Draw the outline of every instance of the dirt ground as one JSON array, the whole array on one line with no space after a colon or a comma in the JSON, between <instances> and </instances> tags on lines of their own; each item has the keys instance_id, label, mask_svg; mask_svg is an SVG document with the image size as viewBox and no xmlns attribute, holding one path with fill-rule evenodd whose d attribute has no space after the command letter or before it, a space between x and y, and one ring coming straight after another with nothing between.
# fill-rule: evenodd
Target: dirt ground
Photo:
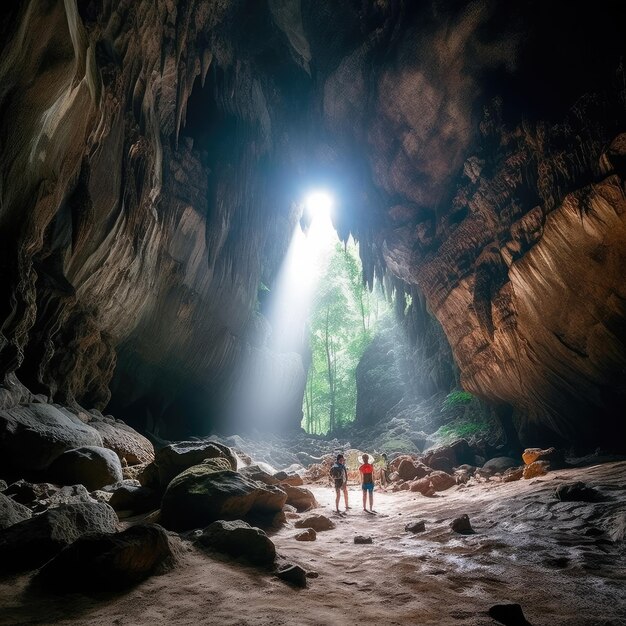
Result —
<instances>
[{"instance_id":1,"label":"dirt ground","mask_svg":"<svg viewBox=\"0 0 626 626\"><path fill-rule=\"evenodd\" d=\"M375 493L376 516L362 512L361 491L355 486L350 489L350 510L346 518L333 516L334 494L329 488L311 487L322 507L314 512L328 514L337 523L336 529L318 533L316 542L295 542L296 529L289 525L272 535L279 554L319 574L303 589L295 589L266 572L220 557L208 556L188 546L174 571L153 577L125 594L34 596L28 589L29 576L0 581L0 624L110 624L139 625L176 624L267 625L404 624L485 626L497 624L486 614L491 605L503 603L520 603L529 622L535 626L626 626L626 461L552 472L543 477L506 484L494 481L450 489L431 499L411 492ZM560 502L553 496L556 485L577 480L599 488L608 500L598 503ZM450 521L467 512L476 533L460 536L449 529ZM404 531L406 523L424 519L427 531L416 535ZM371 535L372 545L354 545L354 535Z\"/></svg>"}]
</instances>

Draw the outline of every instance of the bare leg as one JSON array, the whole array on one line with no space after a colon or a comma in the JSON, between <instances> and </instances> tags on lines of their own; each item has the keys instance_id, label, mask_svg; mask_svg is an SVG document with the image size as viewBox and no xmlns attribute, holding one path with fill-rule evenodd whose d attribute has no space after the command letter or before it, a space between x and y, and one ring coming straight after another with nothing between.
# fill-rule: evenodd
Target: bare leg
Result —
<instances>
[{"instance_id":1,"label":"bare leg","mask_svg":"<svg viewBox=\"0 0 626 626\"><path fill-rule=\"evenodd\" d=\"M343 489L344 498L345 508L347 510L349 509L348 502L348 492L347 485L344 484ZM339 494L338 496L337 505L338 505L339 498Z\"/></svg>"},{"instance_id":2,"label":"bare leg","mask_svg":"<svg viewBox=\"0 0 626 626\"><path fill-rule=\"evenodd\" d=\"M369 498L370 510L374 509L373 508L373 490L369 490Z\"/></svg>"},{"instance_id":3,"label":"bare leg","mask_svg":"<svg viewBox=\"0 0 626 626\"><path fill-rule=\"evenodd\" d=\"M367 510L366 508L367 490L363 489L363 509L366 510Z\"/></svg>"},{"instance_id":4,"label":"bare leg","mask_svg":"<svg viewBox=\"0 0 626 626\"><path fill-rule=\"evenodd\" d=\"M339 512L340 491L339 489L338 489L336 489L336 511Z\"/></svg>"}]
</instances>

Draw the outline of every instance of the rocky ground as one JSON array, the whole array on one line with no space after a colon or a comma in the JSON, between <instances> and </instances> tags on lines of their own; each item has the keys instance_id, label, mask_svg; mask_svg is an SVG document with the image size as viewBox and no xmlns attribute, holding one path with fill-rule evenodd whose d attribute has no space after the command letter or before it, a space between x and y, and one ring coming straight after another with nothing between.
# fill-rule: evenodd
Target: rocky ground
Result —
<instances>
[{"instance_id":1,"label":"rocky ground","mask_svg":"<svg viewBox=\"0 0 626 626\"><path fill-rule=\"evenodd\" d=\"M371 623L487 626L499 623L487 614L493 605L519 603L529 624L567 626L626 625L626 543L626 460L556 471L534 479L507 483L491 480L455 487L430 498L411 492L376 492L375 516L361 511L359 489L353 484L349 490L351 509L345 518L333 515L333 494L326 486L310 486L321 507L311 512L328 516L336 528L318 532L314 542L295 541L295 523L311 513L289 514L288 524L270 534L279 556L301 565L310 574L305 590L285 583L266 571L216 554L208 555L183 539L175 567L166 574L154 576L123 594L98 593L54 595L33 591L28 574L1 580L0 587L0 624L56 623L61 624L171 623L274 624L336 624L347 620ZM558 487L579 481L596 490L597 502L561 501L554 495ZM473 532L461 535L450 528L451 521L467 513ZM406 532L406 524L424 520L424 532ZM372 544L354 544L356 535L371 538ZM503 624L525 624L504 619Z\"/></svg>"}]
</instances>

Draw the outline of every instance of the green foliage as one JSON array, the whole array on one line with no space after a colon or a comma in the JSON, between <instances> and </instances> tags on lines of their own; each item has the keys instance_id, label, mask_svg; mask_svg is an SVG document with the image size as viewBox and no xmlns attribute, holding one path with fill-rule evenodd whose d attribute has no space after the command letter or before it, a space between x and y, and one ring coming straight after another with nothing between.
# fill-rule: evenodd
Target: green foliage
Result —
<instances>
[{"instance_id":1,"label":"green foliage","mask_svg":"<svg viewBox=\"0 0 626 626\"><path fill-rule=\"evenodd\" d=\"M329 260L328 267L321 279L310 317L310 344L312 355L303 405L304 418L302 425L307 432L321 434L331 432L354 420L356 407L356 389L355 370L366 347L371 341L375 325L380 315L389 307L380 292L371 293L363 284L357 245L351 242L345 248L338 242Z\"/></svg>"},{"instance_id":2,"label":"green foliage","mask_svg":"<svg viewBox=\"0 0 626 626\"><path fill-rule=\"evenodd\" d=\"M434 437L442 443L450 442L462 438L469 439L487 437L490 435L492 426L489 420L481 416L458 419L448 424L442 426L434 433Z\"/></svg>"},{"instance_id":3,"label":"green foliage","mask_svg":"<svg viewBox=\"0 0 626 626\"><path fill-rule=\"evenodd\" d=\"M474 398L472 394L468 392L460 390L455 390L447 395L443 402L442 408L445 410L450 410L467 404L471 402Z\"/></svg>"}]
</instances>

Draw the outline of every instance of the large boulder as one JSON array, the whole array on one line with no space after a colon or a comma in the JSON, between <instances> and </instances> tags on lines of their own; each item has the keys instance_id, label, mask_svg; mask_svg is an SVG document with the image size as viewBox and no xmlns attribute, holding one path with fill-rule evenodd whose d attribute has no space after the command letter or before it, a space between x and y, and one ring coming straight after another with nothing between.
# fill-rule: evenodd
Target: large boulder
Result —
<instances>
[{"instance_id":1,"label":"large boulder","mask_svg":"<svg viewBox=\"0 0 626 626\"><path fill-rule=\"evenodd\" d=\"M125 460L128 465L132 465L149 463L155 459L154 447L148 439L123 422L104 417L106 418L94 418L89 421L89 425L99 432L102 438L104 447L108 448L114 451L121 460Z\"/></svg>"},{"instance_id":2,"label":"large boulder","mask_svg":"<svg viewBox=\"0 0 626 626\"><path fill-rule=\"evenodd\" d=\"M287 498L285 492L276 487L267 485L251 480L232 470L216 470L209 464L201 464L187 469L170 482L162 500L161 511L161 519L165 527L177 531L203 527L220 519L229 520L242 518L248 515L277 513L282 510Z\"/></svg>"},{"instance_id":3,"label":"large boulder","mask_svg":"<svg viewBox=\"0 0 626 626\"><path fill-rule=\"evenodd\" d=\"M464 439L459 439L453 443L430 450L425 453L422 459L423 463L432 469L444 471L448 473L452 473L454 468L462 464L469 464L474 462L474 454L468 442Z\"/></svg>"},{"instance_id":4,"label":"large boulder","mask_svg":"<svg viewBox=\"0 0 626 626\"><path fill-rule=\"evenodd\" d=\"M261 468L257 463L240 469L239 472L244 476L252 480L258 481L268 485L277 485L280 481L276 478Z\"/></svg>"},{"instance_id":5,"label":"large boulder","mask_svg":"<svg viewBox=\"0 0 626 626\"><path fill-rule=\"evenodd\" d=\"M205 460L215 458L223 458L227 459L231 470L236 470L237 466L236 457L230 448L217 442L195 441L187 441L174 443L158 450L155 456L155 462L158 469L160 486L165 490L172 479L189 468L200 464Z\"/></svg>"},{"instance_id":6,"label":"large boulder","mask_svg":"<svg viewBox=\"0 0 626 626\"><path fill-rule=\"evenodd\" d=\"M305 488L292 486L288 484L281 484L280 487L287 495L287 504L295 507L298 512L303 512L319 506L319 505L311 491Z\"/></svg>"},{"instance_id":7,"label":"large boulder","mask_svg":"<svg viewBox=\"0 0 626 626\"><path fill-rule=\"evenodd\" d=\"M428 474L430 470L422 463L409 459L404 459L399 464L397 472L401 480L412 480L422 478Z\"/></svg>"},{"instance_id":8,"label":"large boulder","mask_svg":"<svg viewBox=\"0 0 626 626\"><path fill-rule=\"evenodd\" d=\"M496 457L489 460L482 466L482 469L489 473L500 473L504 472L509 469L519 467L520 464L519 461L511 457Z\"/></svg>"},{"instance_id":9,"label":"large boulder","mask_svg":"<svg viewBox=\"0 0 626 626\"><path fill-rule=\"evenodd\" d=\"M160 499L157 493L147 487L123 484L115 490L109 500L109 504L117 511L129 511L133 513L140 513L152 510L158 508Z\"/></svg>"},{"instance_id":10,"label":"large boulder","mask_svg":"<svg viewBox=\"0 0 626 626\"><path fill-rule=\"evenodd\" d=\"M83 446L102 446L103 442L99 433L70 412L52 405L34 403L18 406L0 411L0 464L14 470L24 470L28 471L45 469L60 455L67 450Z\"/></svg>"},{"instance_id":11,"label":"large boulder","mask_svg":"<svg viewBox=\"0 0 626 626\"><path fill-rule=\"evenodd\" d=\"M456 481L454 477L446 472L437 470L432 472L428 477L432 486L433 490L437 492L446 490L456 485Z\"/></svg>"},{"instance_id":12,"label":"large boulder","mask_svg":"<svg viewBox=\"0 0 626 626\"><path fill-rule=\"evenodd\" d=\"M56 507L0 531L0 573L10 573L32 569L40 566L81 536L90 532L112 533L116 531L118 519L113 509L105 503L78 503Z\"/></svg>"},{"instance_id":13,"label":"large boulder","mask_svg":"<svg viewBox=\"0 0 626 626\"><path fill-rule=\"evenodd\" d=\"M56 481L64 485L82 484L90 491L122 481L123 477L121 463L116 453L106 448L94 446L84 446L63 452L50 466L50 472Z\"/></svg>"},{"instance_id":14,"label":"large boulder","mask_svg":"<svg viewBox=\"0 0 626 626\"><path fill-rule=\"evenodd\" d=\"M529 465L537 461L541 461L548 462L551 470L560 469L566 466L564 455L562 451L552 447L546 449L536 448L526 448L522 454L522 457L524 464Z\"/></svg>"},{"instance_id":15,"label":"large boulder","mask_svg":"<svg viewBox=\"0 0 626 626\"><path fill-rule=\"evenodd\" d=\"M214 550L228 554L235 557L242 557L257 565L268 565L274 562L276 555L275 546L263 530L252 526L241 520L228 521L218 520L207 526L197 538L199 543Z\"/></svg>"},{"instance_id":16,"label":"large boulder","mask_svg":"<svg viewBox=\"0 0 626 626\"><path fill-rule=\"evenodd\" d=\"M15 524L30 518L32 514L31 510L27 507L13 500L13 499L0 492L0 530L7 528Z\"/></svg>"},{"instance_id":17,"label":"large boulder","mask_svg":"<svg viewBox=\"0 0 626 626\"><path fill-rule=\"evenodd\" d=\"M46 589L57 592L113 591L125 589L142 581L157 571L165 569L173 560L173 554L167 533L162 527L152 524L144 524L131 527L122 532L111 534L98 533L82 536L63 550L43 567L33 581Z\"/></svg>"}]
</instances>

